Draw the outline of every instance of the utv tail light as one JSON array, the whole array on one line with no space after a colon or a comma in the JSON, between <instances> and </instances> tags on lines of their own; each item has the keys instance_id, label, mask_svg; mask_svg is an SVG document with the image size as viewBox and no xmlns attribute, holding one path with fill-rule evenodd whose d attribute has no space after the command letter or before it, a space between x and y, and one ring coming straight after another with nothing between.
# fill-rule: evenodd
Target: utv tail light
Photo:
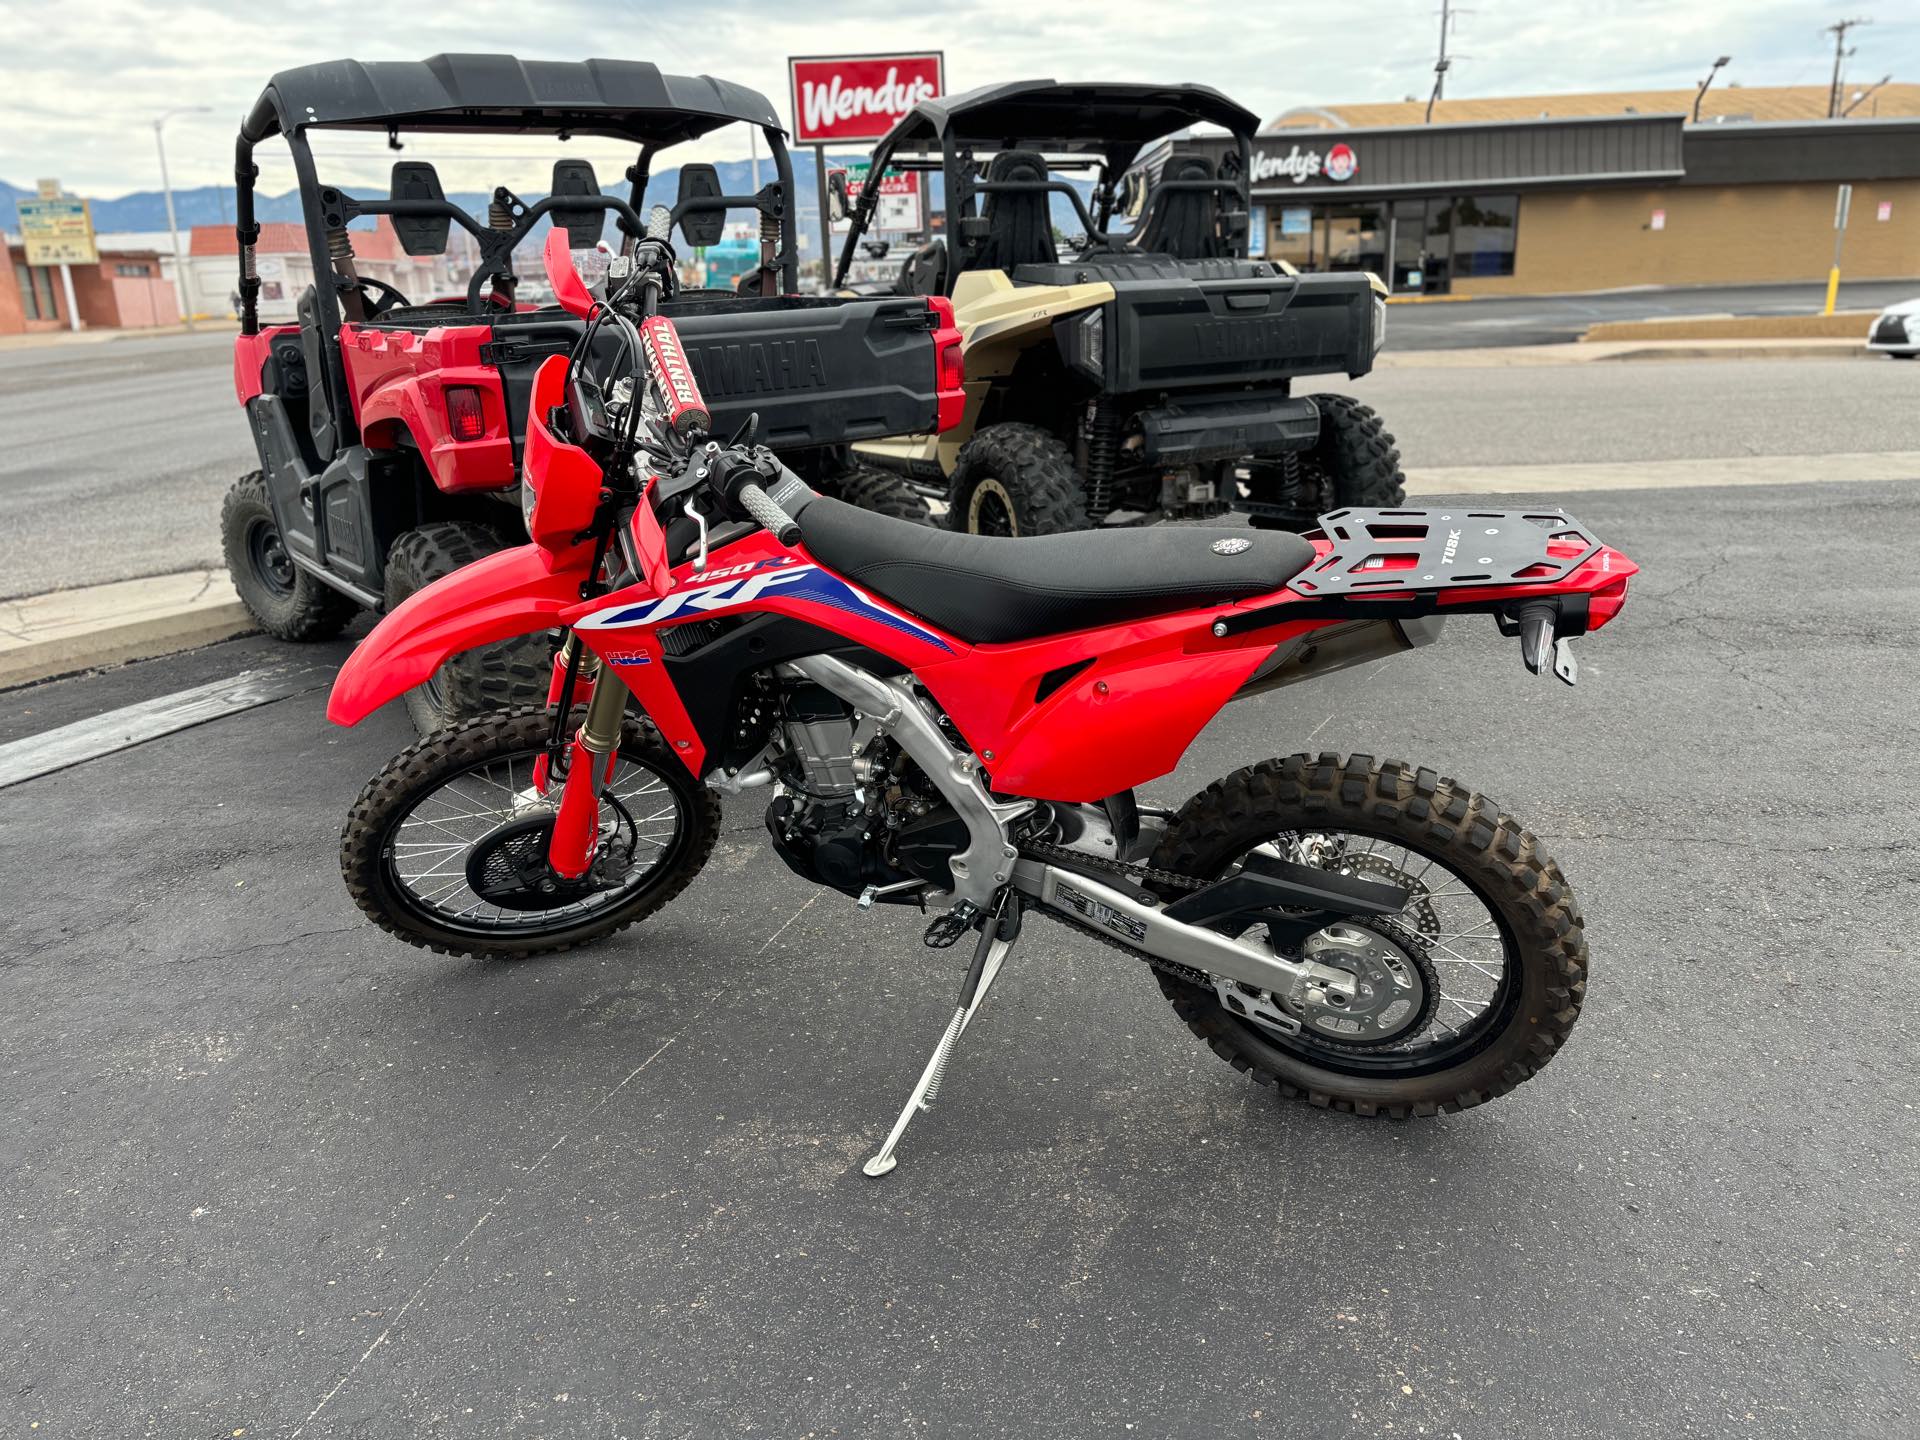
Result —
<instances>
[{"instance_id":1,"label":"utv tail light","mask_svg":"<svg viewBox=\"0 0 1920 1440\"><path fill-rule=\"evenodd\" d=\"M961 423L965 410L963 337L955 322L952 303L947 297L929 297L927 303L936 320L933 335L936 357L937 413L936 430L943 433Z\"/></svg>"},{"instance_id":2,"label":"utv tail light","mask_svg":"<svg viewBox=\"0 0 1920 1440\"><path fill-rule=\"evenodd\" d=\"M487 431L480 388L469 386L448 386L444 392L451 436L457 441L476 441L482 439Z\"/></svg>"}]
</instances>

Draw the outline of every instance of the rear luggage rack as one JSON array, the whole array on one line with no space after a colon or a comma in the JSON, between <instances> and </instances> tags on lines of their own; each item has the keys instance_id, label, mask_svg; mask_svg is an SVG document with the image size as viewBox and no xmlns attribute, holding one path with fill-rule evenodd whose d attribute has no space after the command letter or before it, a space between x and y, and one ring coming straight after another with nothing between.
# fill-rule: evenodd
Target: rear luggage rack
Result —
<instances>
[{"instance_id":1,"label":"rear luggage rack","mask_svg":"<svg viewBox=\"0 0 1920 1440\"><path fill-rule=\"evenodd\" d=\"M1562 512L1477 511L1454 506L1443 511L1398 509L1344 509L1321 516L1318 533L1333 542L1333 550L1288 583L1297 594L1312 598L1361 595L1408 596L1465 585L1507 585L1554 582L1565 578L1602 549L1581 524Z\"/></svg>"}]
</instances>

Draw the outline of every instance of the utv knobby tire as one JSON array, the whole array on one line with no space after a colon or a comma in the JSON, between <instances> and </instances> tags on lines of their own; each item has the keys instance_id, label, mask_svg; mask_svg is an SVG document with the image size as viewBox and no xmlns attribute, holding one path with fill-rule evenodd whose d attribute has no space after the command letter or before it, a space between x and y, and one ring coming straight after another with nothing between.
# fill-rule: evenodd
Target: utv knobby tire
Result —
<instances>
[{"instance_id":1,"label":"utv knobby tire","mask_svg":"<svg viewBox=\"0 0 1920 1440\"><path fill-rule=\"evenodd\" d=\"M269 501L262 471L255 471L238 478L223 501L221 520L223 552L237 595L264 632L284 640L299 642L326 640L338 634L361 608L352 599L324 584L312 574L291 564Z\"/></svg>"},{"instance_id":2,"label":"utv knobby tire","mask_svg":"<svg viewBox=\"0 0 1920 1440\"><path fill-rule=\"evenodd\" d=\"M619 754L640 761L666 781L679 802L685 825L675 838L674 851L627 900L550 936L479 936L449 929L408 906L391 883L384 863L387 837L403 818L415 796L494 756L539 749L549 736L550 717L544 709L478 716L423 739L394 757L369 781L349 813L341 840L341 871L354 902L380 927L408 942L444 954L513 959L562 951L596 941L642 920L677 896L704 867L717 842L720 808L711 790L697 781L647 720L629 715L623 725Z\"/></svg>"},{"instance_id":3,"label":"utv knobby tire","mask_svg":"<svg viewBox=\"0 0 1920 1440\"><path fill-rule=\"evenodd\" d=\"M1321 513L1348 508L1397 508L1405 504L1405 478L1395 440L1372 408L1343 394L1315 394L1311 398L1320 415L1320 430L1313 445L1300 455L1304 508L1291 517L1254 516L1254 528L1313 529Z\"/></svg>"},{"instance_id":4,"label":"utv knobby tire","mask_svg":"<svg viewBox=\"0 0 1920 1440\"><path fill-rule=\"evenodd\" d=\"M1283 1096L1355 1114L1407 1118L1461 1110L1507 1093L1542 1069L1566 1041L1584 1000L1589 963L1582 918L1565 878L1534 836L1487 799L1432 771L1361 755L1323 754L1265 761L1230 773L1187 802L1172 820L1150 864L1195 878L1212 879L1253 846L1283 830L1341 829L1378 837L1440 860L1476 891L1503 931L1518 979L1479 1045L1422 1074L1386 1078L1331 1069L1275 1042L1277 1038L1230 1013L1213 991L1156 971L1162 989L1183 1022L1221 1058Z\"/></svg>"},{"instance_id":5,"label":"utv knobby tire","mask_svg":"<svg viewBox=\"0 0 1920 1440\"><path fill-rule=\"evenodd\" d=\"M544 704L550 687L552 646L546 634L538 633L449 656L429 682L404 693L404 703L417 733L427 735L477 715ZM507 547L500 534L483 525L464 522L434 522L403 533L392 543L387 562L385 586L388 611L435 580Z\"/></svg>"},{"instance_id":6,"label":"utv knobby tire","mask_svg":"<svg viewBox=\"0 0 1920 1440\"><path fill-rule=\"evenodd\" d=\"M961 447L950 481L948 527L959 532L1031 536L1081 531L1089 528L1083 485L1067 446L1058 437L1036 425L1008 422L981 429ZM994 515L1006 516L1007 526L991 523Z\"/></svg>"},{"instance_id":7,"label":"utv knobby tire","mask_svg":"<svg viewBox=\"0 0 1920 1440\"><path fill-rule=\"evenodd\" d=\"M925 526L933 526L933 518L925 501L905 479L890 472L856 462L831 475L821 477L816 487L820 493L881 515Z\"/></svg>"}]
</instances>

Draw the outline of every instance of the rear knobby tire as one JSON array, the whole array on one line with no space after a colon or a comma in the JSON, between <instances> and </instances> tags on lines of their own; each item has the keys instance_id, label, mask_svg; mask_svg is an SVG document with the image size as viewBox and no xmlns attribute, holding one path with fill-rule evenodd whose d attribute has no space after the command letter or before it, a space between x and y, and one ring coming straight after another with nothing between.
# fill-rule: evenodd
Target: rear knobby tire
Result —
<instances>
[{"instance_id":1,"label":"rear knobby tire","mask_svg":"<svg viewBox=\"0 0 1920 1440\"><path fill-rule=\"evenodd\" d=\"M1346 395L1327 393L1310 397L1320 416L1320 428L1314 444L1300 455L1300 510L1288 516L1255 516L1253 527L1306 531L1314 528L1321 513L1348 508L1397 508L1405 504L1405 479L1394 438L1372 408Z\"/></svg>"},{"instance_id":2,"label":"rear knobby tire","mask_svg":"<svg viewBox=\"0 0 1920 1440\"><path fill-rule=\"evenodd\" d=\"M551 675L552 644L545 634L534 634L450 656L428 682L404 693L404 704L417 733L425 736L477 715L541 705L547 697ZM394 542L388 557L385 582L387 606L390 611L415 592L463 567L507 547L497 532L483 525L466 522L434 522L403 533Z\"/></svg>"},{"instance_id":3,"label":"rear knobby tire","mask_svg":"<svg viewBox=\"0 0 1920 1440\"><path fill-rule=\"evenodd\" d=\"M903 477L857 462L851 462L844 468L819 480L816 487L823 494L881 515L925 526L933 526L933 518L925 501Z\"/></svg>"},{"instance_id":4,"label":"rear knobby tire","mask_svg":"<svg viewBox=\"0 0 1920 1440\"><path fill-rule=\"evenodd\" d=\"M270 504L262 471L255 471L238 478L223 501L221 520L223 552L237 595L263 631L284 641L318 642L336 636L360 610L355 602L292 563Z\"/></svg>"},{"instance_id":5,"label":"rear knobby tire","mask_svg":"<svg viewBox=\"0 0 1920 1440\"><path fill-rule=\"evenodd\" d=\"M1283 1096L1355 1114L1409 1118L1465 1109L1506 1093L1539 1072L1563 1046L1580 1012L1586 989L1588 955L1580 912L1566 881L1539 841L1492 802L1433 772L1392 761L1325 753L1270 760L1232 772L1187 802L1173 819L1150 863L1195 878L1214 878L1248 850L1279 831L1335 829L1376 836L1439 860L1474 889L1505 931L1519 983L1478 1049L1428 1073L1390 1078L1346 1073L1275 1043L1277 1038L1228 1012L1215 993L1158 971L1159 984L1180 1017L1221 1058Z\"/></svg>"},{"instance_id":6,"label":"rear knobby tire","mask_svg":"<svg viewBox=\"0 0 1920 1440\"><path fill-rule=\"evenodd\" d=\"M1083 485L1067 446L1056 436L1036 425L1008 422L981 429L961 447L950 481L948 527L966 533L1025 536L1064 533L1089 529Z\"/></svg>"},{"instance_id":7,"label":"rear knobby tire","mask_svg":"<svg viewBox=\"0 0 1920 1440\"><path fill-rule=\"evenodd\" d=\"M369 781L350 812L342 834L340 867L354 902L381 928L411 944L443 954L512 959L567 950L602 939L645 918L679 894L704 867L717 841L720 808L712 792L696 780L648 721L629 715L624 722L620 755L643 763L671 786L686 822L673 853L626 901L547 935L476 936L437 924L403 901L385 864L387 841L421 794L488 760L540 747L549 735L550 715L543 710L478 716L423 739L393 758Z\"/></svg>"}]
</instances>

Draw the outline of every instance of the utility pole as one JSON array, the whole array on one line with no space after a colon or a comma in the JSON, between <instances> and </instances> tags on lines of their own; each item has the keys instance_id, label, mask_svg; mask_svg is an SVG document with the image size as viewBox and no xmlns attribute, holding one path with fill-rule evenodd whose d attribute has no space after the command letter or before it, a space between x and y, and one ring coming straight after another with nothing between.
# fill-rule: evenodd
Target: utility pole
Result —
<instances>
[{"instance_id":1,"label":"utility pole","mask_svg":"<svg viewBox=\"0 0 1920 1440\"><path fill-rule=\"evenodd\" d=\"M1433 104L1444 97L1444 75L1449 68L1448 49L1449 33L1457 16L1451 5L1451 0L1441 0L1440 17L1439 44L1435 67L1436 80L1428 108L1429 121Z\"/></svg>"},{"instance_id":2,"label":"utility pole","mask_svg":"<svg viewBox=\"0 0 1920 1440\"><path fill-rule=\"evenodd\" d=\"M1830 87L1828 118L1838 118L1840 107L1839 103L1842 65L1847 53L1845 46L1846 35L1851 29L1873 22L1870 17L1845 19L1825 28L1825 33L1832 33L1835 37L1835 52L1833 72Z\"/></svg>"},{"instance_id":3,"label":"utility pole","mask_svg":"<svg viewBox=\"0 0 1920 1440\"><path fill-rule=\"evenodd\" d=\"M186 258L182 252L164 145L163 128L167 120L176 114L205 112L212 108L205 105L169 108L152 121L159 158L161 178L175 264L176 289L182 318L189 332L194 329L186 267Z\"/></svg>"}]
</instances>

